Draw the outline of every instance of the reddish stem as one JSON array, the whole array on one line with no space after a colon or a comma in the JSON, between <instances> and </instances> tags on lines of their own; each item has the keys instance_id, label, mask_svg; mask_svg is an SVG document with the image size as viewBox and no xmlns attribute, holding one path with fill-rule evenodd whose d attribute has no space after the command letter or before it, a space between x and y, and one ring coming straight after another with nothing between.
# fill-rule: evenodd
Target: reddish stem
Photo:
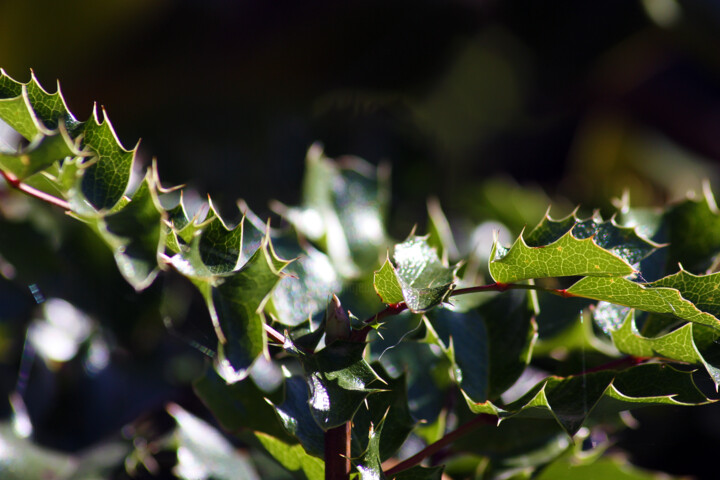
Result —
<instances>
[{"instance_id":1,"label":"reddish stem","mask_svg":"<svg viewBox=\"0 0 720 480\"><path fill-rule=\"evenodd\" d=\"M25 184L11 173L0 169L0 174L4 178L8 185L31 196L69 211L71 208L68 202Z\"/></svg>"},{"instance_id":2,"label":"reddish stem","mask_svg":"<svg viewBox=\"0 0 720 480\"><path fill-rule=\"evenodd\" d=\"M384 472L386 476L390 477L421 463L426 458L438 452L447 446L453 443L459 438L474 430L482 425L497 423L497 417L486 414L480 414L471 420L414 455Z\"/></svg>"},{"instance_id":3,"label":"reddish stem","mask_svg":"<svg viewBox=\"0 0 720 480\"><path fill-rule=\"evenodd\" d=\"M582 375L606 370L619 369L636 365L644 363L651 359L648 357L637 357L630 355L613 360L604 364L588 369L579 374Z\"/></svg>"},{"instance_id":4,"label":"reddish stem","mask_svg":"<svg viewBox=\"0 0 720 480\"><path fill-rule=\"evenodd\" d=\"M348 480L350 475L351 439L351 423L347 422L346 424L327 430L324 435L325 480Z\"/></svg>"}]
</instances>

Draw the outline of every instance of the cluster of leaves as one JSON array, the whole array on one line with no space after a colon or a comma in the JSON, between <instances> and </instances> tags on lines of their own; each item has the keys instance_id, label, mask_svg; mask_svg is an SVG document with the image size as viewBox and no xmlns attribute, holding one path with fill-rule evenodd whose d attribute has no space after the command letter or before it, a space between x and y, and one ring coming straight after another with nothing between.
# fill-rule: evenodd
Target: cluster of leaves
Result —
<instances>
[{"instance_id":1,"label":"cluster of leaves","mask_svg":"<svg viewBox=\"0 0 720 480\"><path fill-rule=\"evenodd\" d=\"M317 145L309 149L301 206L274 205L288 226L271 230L241 203L242 219L235 225L222 218L210 200L199 209L185 201L181 189L161 187L154 165L141 175L135 174L135 150L123 149L103 111L82 123L69 112L60 93L49 94L35 81L20 83L0 73L0 117L25 139L18 148L0 151L0 169L7 183L60 208L92 229L112 251L120 273L138 291L148 288L161 271L173 269L194 284L205 302L217 341L217 355L193 388L226 432L235 432L252 452L265 452L291 473L311 479L323 478L328 454L350 455L352 473L362 478L439 478L444 473L454 478L579 478L589 471L647 479L651 474L629 470L602 455L609 443L596 440L623 427L624 411L647 405L699 405L712 401L694 385L700 367L720 386L720 273L712 273L720 247L720 218L709 190L700 201L689 199L658 212L622 205L611 220L574 214L557 221L547 215L533 231L521 233L510 247L486 238L492 249L458 249L448 221L436 204L429 209L428 234L393 243L386 230L388 172L356 158L331 161ZM177 475L186 478L254 478L253 465L210 426L174 404L169 407L178 429L161 445L177 448ZM28 452L21 468L32 468L32 455L56 455L32 446L9 427L2 430L2 441ZM56 478L76 478L93 459L57 458ZM329 443L329 432L349 428L349 452Z\"/></svg>"}]
</instances>

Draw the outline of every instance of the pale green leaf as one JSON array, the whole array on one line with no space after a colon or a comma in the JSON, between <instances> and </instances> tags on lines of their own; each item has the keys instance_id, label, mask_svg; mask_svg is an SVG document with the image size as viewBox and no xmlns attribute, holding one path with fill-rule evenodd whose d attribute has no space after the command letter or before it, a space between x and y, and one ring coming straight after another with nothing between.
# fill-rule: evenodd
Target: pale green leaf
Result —
<instances>
[{"instance_id":1,"label":"pale green leaf","mask_svg":"<svg viewBox=\"0 0 720 480\"><path fill-rule=\"evenodd\" d=\"M720 330L692 323L687 323L674 331L658 337L645 337L639 333L635 322L634 311L630 310L620 328L611 332L611 336L614 344L619 351L638 357L662 357L668 360L703 365L714 382L716 386L720 385L720 348Z\"/></svg>"},{"instance_id":2,"label":"pale green leaf","mask_svg":"<svg viewBox=\"0 0 720 480\"><path fill-rule=\"evenodd\" d=\"M284 467L291 471L297 471L301 470L307 480L322 480L325 478L324 463L321 459L311 456L304 451L302 446L289 444L277 438L261 433L256 433L257 438L269 454Z\"/></svg>"},{"instance_id":3,"label":"pale green leaf","mask_svg":"<svg viewBox=\"0 0 720 480\"><path fill-rule=\"evenodd\" d=\"M490 273L497 283L508 283L526 279L551 277L574 276L621 277L632 275L635 271L630 264L618 256L599 246L592 237L581 239L574 237L571 232L567 232L555 241L547 245L529 246L521 234L509 250L505 251L495 242L489 265Z\"/></svg>"},{"instance_id":4,"label":"pale green leaf","mask_svg":"<svg viewBox=\"0 0 720 480\"><path fill-rule=\"evenodd\" d=\"M673 288L659 287L654 287L650 284L642 284L623 278L585 277L566 290L568 294L607 302L649 312L665 314L684 320L720 329L720 320L711 314L700 310L697 306L684 298L679 291Z\"/></svg>"},{"instance_id":5,"label":"pale green leaf","mask_svg":"<svg viewBox=\"0 0 720 480\"><path fill-rule=\"evenodd\" d=\"M457 267L450 267L440 260L435 249L429 246L425 237L410 236L405 242L395 245L393 256L393 263L386 261L382 268L375 273L375 289L385 303L398 303L403 300L410 310L415 313L423 312L443 302L454 288L456 279L455 274Z\"/></svg>"}]
</instances>

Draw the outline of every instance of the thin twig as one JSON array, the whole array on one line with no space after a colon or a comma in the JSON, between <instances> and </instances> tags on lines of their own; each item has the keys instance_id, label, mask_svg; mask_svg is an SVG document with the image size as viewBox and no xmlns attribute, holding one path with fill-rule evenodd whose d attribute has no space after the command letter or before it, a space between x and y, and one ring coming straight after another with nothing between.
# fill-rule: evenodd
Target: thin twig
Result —
<instances>
[{"instance_id":1,"label":"thin twig","mask_svg":"<svg viewBox=\"0 0 720 480\"><path fill-rule=\"evenodd\" d=\"M34 188L24 183L13 174L0 169L0 174L4 178L8 185L31 196L59 207L67 211L71 209L70 204L66 201Z\"/></svg>"},{"instance_id":2,"label":"thin twig","mask_svg":"<svg viewBox=\"0 0 720 480\"><path fill-rule=\"evenodd\" d=\"M469 433L482 425L497 423L497 417L487 414L479 414L479 415L425 448L416 454L384 472L386 476L390 477L414 466L419 464L426 458L436 453L454 442L459 438Z\"/></svg>"}]
</instances>

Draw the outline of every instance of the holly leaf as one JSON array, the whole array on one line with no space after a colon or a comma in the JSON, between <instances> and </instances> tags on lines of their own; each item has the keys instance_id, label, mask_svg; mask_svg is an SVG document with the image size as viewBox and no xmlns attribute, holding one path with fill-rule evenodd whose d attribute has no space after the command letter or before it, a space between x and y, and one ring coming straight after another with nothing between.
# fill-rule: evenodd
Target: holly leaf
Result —
<instances>
[{"instance_id":1,"label":"holly leaf","mask_svg":"<svg viewBox=\"0 0 720 480\"><path fill-rule=\"evenodd\" d=\"M344 424L352 419L357 410L369 394L380 391L374 388L368 388L372 384L382 382L380 378L363 358L365 343L351 342L338 340L334 342L315 354L301 357L308 384L310 394L309 405L314 419L324 431Z\"/></svg>"},{"instance_id":2,"label":"holly leaf","mask_svg":"<svg viewBox=\"0 0 720 480\"><path fill-rule=\"evenodd\" d=\"M88 151L91 160L80 179L80 189L84 197L95 210L111 210L118 207L128 186L137 148L126 150L119 141L107 116L103 110L101 119L96 107L93 109L92 118L85 122L78 122L68 110L59 89L54 95L46 92L33 76L29 82L24 84L13 80L2 71L0 75L0 117L27 139L32 140L39 134L47 135L65 129L68 135L66 142L70 149L77 141L79 149Z\"/></svg>"},{"instance_id":3,"label":"holly leaf","mask_svg":"<svg viewBox=\"0 0 720 480\"><path fill-rule=\"evenodd\" d=\"M585 239L592 238L596 245L612 253L621 258L631 265L639 263L662 246L640 236L635 229L617 224L614 219L604 221L596 211L589 219L579 219L576 215L577 210L567 217L559 220L554 220L547 214L542 220L528 235L524 236L526 244L531 247L539 247L548 245L557 241L569 232L577 239Z\"/></svg>"},{"instance_id":4,"label":"holly leaf","mask_svg":"<svg viewBox=\"0 0 720 480\"><path fill-rule=\"evenodd\" d=\"M218 367L222 376L229 381L241 380L246 376L248 370L258 356L263 355L267 356L267 339L264 327L265 322L263 308L271 293L281 276L281 270L289 263L276 256L269 241L268 236L261 246L240 270L229 275L221 277L219 284L210 287L208 306L213 323L216 327L220 341L218 351Z\"/></svg>"},{"instance_id":5,"label":"holly leaf","mask_svg":"<svg viewBox=\"0 0 720 480\"><path fill-rule=\"evenodd\" d=\"M385 427L381 434L379 454L381 461L385 461L397 452L412 431L416 423L409 411L406 379L406 373L394 379L387 373L381 365L373 363L372 367L386 383L382 390L367 397L365 404L361 405L353 418L352 443L352 457L359 457L368 447L368 434L371 424L378 424L385 418Z\"/></svg>"},{"instance_id":6,"label":"holly leaf","mask_svg":"<svg viewBox=\"0 0 720 480\"><path fill-rule=\"evenodd\" d=\"M664 314L687 321L720 329L720 321L712 313L704 312L691 302L684 298L677 289L658 286L654 284L640 284L624 278L585 277L566 290L568 294L607 302L649 312ZM717 282L719 277L714 277L710 282ZM677 281L672 279L667 281L669 283Z\"/></svg>"},{"instance_id":7,"label":"holly leaf","mask_svg":"<svg viewBox=\"0 0 720 480\"><path fill-rule=\"evenodd\" d=\"M436 250L428 245L426 237L411 236L404 242L394 246L393 262L387 260L381 269L375 273L374 284L377 293L385 303L392 304L404 301L410 310L415 313L421 313L443 302L455 286L457 267L450 267L438 257Z\"/></svg>"},{"instance_id":8,"label":"holly leaf","mask_svg":"<svg viewBox=\"0 0 720 480\"><path fill-rule=\"evenodd\" d=\"M51 166L56 162L68 157L78 157L86 155L74 146L72 141L62 134L37 135L30 144L22 148L17 153L0 152L0 166L4 171L12 173L18 180L23 180Z\"/></svg>"},{"instance_id":9,"label":"holly leaf","mask_svg":"<svg viewBox=\"0 0 720 480\"><path fill-rule=\"evenodd\" d=\"M715 329L692 323L687 323L681 327L669 333L656 337L646 337L640 334L635 322L634 310L629 310L620 328L611 332L611 336L614 344L619 351L638 357L659 357L675 361L703 365L715 384L717 390L720 383L720 331Z\"/></svg>"},{"instance_id":10,"label":"holly leaf","mask_svg":"<svg viewBox=\"0 0 720 480\"><path fill-rule=\"evenodd\" d=\"M533 313L529 306L529 293L520 291L514 291L495 297L475 310L466 313L454 312L447 308L436 309L426 316L426 325L431 340L443 350L452 364L453 379L460 387L466 398L475 403L482 403L492 398L496 398L518 379L529 362L533 344L537 335L537 327L533 320Z\"/></svg>"},{"instance_id":11,"label":"holly leaf","mask_svg":"<svg viewBox=\"0 0 720 480\"><path fill-rule=\"evenodd\" d=\"M368 439L368 446L361 458L357 461L356 466L361 480L384 480L386 477L382 469L380 454L380 447L381 433L385 422L381 421L375 425L371 423L369 428Z\"/></svg>"},{"instance_id":12,"label":"holly leaf","mask_svg":"<svg viewBox=\"0 0 720 480\"><path fill-rule=\"evenodd\" d=\"M100 234L112 250L119 270L125 279L138 291L145 289L153 282L159 271L158 262L158 257L165 243L164 236L165 232L161 224L164 217L164 212L157 197L157 179L155 170L149 170L144 180L129 202L118 212L99 218L97 228Z\"/></svg>"},{"instance_id":13,"label":"holly leaf","mask_svg":"<svg viewBox=\"0 0 720 480\"><path fill-rule=\"evenodd\" d=\"M635 270L626 260L599 246L592 237L581 239L575 237L572 232L568 231L556 240L546 245L529 246L521 233L509 251L495 242L490 256L489 271L495 281L499 283L509 283L526 279L569 276L622 277L633 274Z\"/></svg>"},{"instance_id":14,"label":"holly leaf","mask_svg":"<svg viewBox=\"0 0 720 480\"><path fill-rule=\"evenodd\" d=\"M590 415L604 415L649 405L700 405L712 402L697 389L693 381L691 372L682 372L664 364L647 364L633 367L619 372L608 370L563 378L554 376L542 381L521 398L505 407L499 415L503 418L514 416L529 418L553 418L561 425L568 435L574 435Z\"/></svg>"}]
</instances>

